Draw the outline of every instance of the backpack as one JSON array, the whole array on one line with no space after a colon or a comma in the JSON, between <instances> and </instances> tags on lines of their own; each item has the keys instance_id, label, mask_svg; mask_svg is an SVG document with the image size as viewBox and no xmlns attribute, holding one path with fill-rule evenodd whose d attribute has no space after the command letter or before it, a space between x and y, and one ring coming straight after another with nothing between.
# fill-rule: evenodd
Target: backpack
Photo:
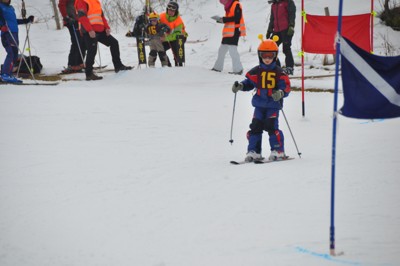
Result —
<instances>
[{"instance_id":1,"label":"backpack","mask_svg":"<svg viewBox=\"0 0 400 266\"><path fill-rule=\"evenodd\" d=\"M17 61L14 65L14 72L17 72L18 70L18 66L20 65L21 59L22 61L20 68L19 73L28 74L30 74L29 68L30 69L33 71L33 74L37 74L40 73L43 67L38 56L25 56L23 55L18 57ZM26 59L24 60L23 58L22 60L22 56ZM32 66L30 66L30 65L32 61ZM28 65L26 64L27 62L28 64Z\"/></svg>"}]
</instances>

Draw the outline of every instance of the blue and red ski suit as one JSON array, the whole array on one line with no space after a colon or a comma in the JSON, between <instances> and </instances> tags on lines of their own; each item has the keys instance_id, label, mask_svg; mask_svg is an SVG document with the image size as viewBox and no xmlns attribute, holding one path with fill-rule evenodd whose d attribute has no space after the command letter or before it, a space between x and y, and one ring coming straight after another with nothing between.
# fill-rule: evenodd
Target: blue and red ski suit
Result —
<instances>
[{"instance_id":1,"label":"blue and red ski suit","mask_svg":"<svg viewBox=\"0 0 400 266\"><path fill-rule=\"evenodd\" d=\"M286 98L290 92L290 82L288 77L279 66L277 66L275 61L268 65L267 65L260 61L260 64L251 69L246 75L246 79L242 81L243 87L242 91L249 91L255 88L256 91L252 99L252 104L255 108L253 118L247 136L249 141L248 148L248 152L253 151L261 155L262 147L262 137L263 131L267 131L269 135L269 140L271 151L275 150L280 152L284 152L284 137L283 133L279 128L279 111L283 105L283 98L279 101L274 101L272 97L273 90L282 90Z\"/></svg>"}]
</instances>

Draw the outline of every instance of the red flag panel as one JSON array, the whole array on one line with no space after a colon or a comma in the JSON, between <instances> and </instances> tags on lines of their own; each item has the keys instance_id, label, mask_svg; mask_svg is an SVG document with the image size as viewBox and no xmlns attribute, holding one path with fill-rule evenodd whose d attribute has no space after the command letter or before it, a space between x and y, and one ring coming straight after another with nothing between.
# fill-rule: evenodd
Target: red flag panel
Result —
<instances>
[{"instance_id":1,"label":"red flag panel","mask_svg":"<svg viewBox=\"0 0 400 266\"><path fill-rule=\"evenodd\" d=\"M303 37L303 48L305 52L321 54L335 54L335 37L337 32L338 22L338 16L325 16L311 15L307 14ZM342 16L342 35L353 42L359 47L367 52L371 52L370 39L370 18L371 14L360 14L362 15Z\"/></svg>"}]
</instances>

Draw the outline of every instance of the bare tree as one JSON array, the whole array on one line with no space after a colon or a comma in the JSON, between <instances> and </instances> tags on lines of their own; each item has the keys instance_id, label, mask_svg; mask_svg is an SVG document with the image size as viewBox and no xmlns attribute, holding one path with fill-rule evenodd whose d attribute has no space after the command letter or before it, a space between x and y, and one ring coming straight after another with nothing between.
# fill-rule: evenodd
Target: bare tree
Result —
<instances>
[{"instance_id":1,"label":"bare tree","mask_svg":"<svg viewBox=\"0 0 400 266\"><path fill-rule=\"evenodd\" d=\"M54 16L56 23L57 30L60 30L61 28L60 20L58 10L56 3L56 0L50 0L51 3L53 8L54 14Z\"/></svg>"}]
</instances>

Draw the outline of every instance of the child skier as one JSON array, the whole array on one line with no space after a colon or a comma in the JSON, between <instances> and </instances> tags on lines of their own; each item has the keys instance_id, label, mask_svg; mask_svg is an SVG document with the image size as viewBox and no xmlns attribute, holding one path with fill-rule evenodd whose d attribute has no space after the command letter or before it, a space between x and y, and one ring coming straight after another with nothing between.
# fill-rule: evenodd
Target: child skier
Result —
<instances>
[{"instance_id":1,"label":"child skier","mask_svg":"<svg viewBox=\"0 0 400 266\"><path fill-rule=\"evenodd\" d=\"M148 62L149 67L155 67L155 62L157 58L157 53L159 57L161 62L163 67L168 66L168 59L164 47L162 43L165 38L165 33L169 32L170 30L168 26L162 23L159 23L159 15L153 11L149 16L149 24L147 28L148 38L149 36L150 51L149 55Z\"/></svg>"},{"instance_id":2,"label":"child skier","mask_svg":"<svg viewBox=\"0 0 400 266\"><path fill-rule=\"evenodd\" d=\"M0 18L1 40L4 47L7 53L3 66L1 70L1 78L4 82L15 83L22 83L22 81L14 77L12 74L14 62L18 59L18 47L19 43L18 32L18 25L23 24L32 23L35 17L31 16L25 19L17 19L14 7L10 5L11 0L0 0Z\"/></svg>"},{"instance_id":3,"label":"child skier","mask_svg":"<svg viewBox=\"0 0 400 266\"><path fill-rule=\"evenodd\" d=\"M239 91L249 91L256 88L256 92L252 99L252 104L255 108L253 118L247 135L249 142L245 161L250 162L264 159L261 154L262 148L262 137L263 131L267 131L269 135L269 140L271 152L268 160L281 160L286 158L284 150L284 137L283 133L279 128L278 117L279 119L279 111L282 107L283 103L283 98L288 96L290 92L290 82L288 77L276 63L278 52L278 46L273 40L267 39L262 41L258 48L259 65L251 69L246 75L246 79L239 83L236 81L232 87L232 91L235 93Z\"/></svg>"}]
</instances>

